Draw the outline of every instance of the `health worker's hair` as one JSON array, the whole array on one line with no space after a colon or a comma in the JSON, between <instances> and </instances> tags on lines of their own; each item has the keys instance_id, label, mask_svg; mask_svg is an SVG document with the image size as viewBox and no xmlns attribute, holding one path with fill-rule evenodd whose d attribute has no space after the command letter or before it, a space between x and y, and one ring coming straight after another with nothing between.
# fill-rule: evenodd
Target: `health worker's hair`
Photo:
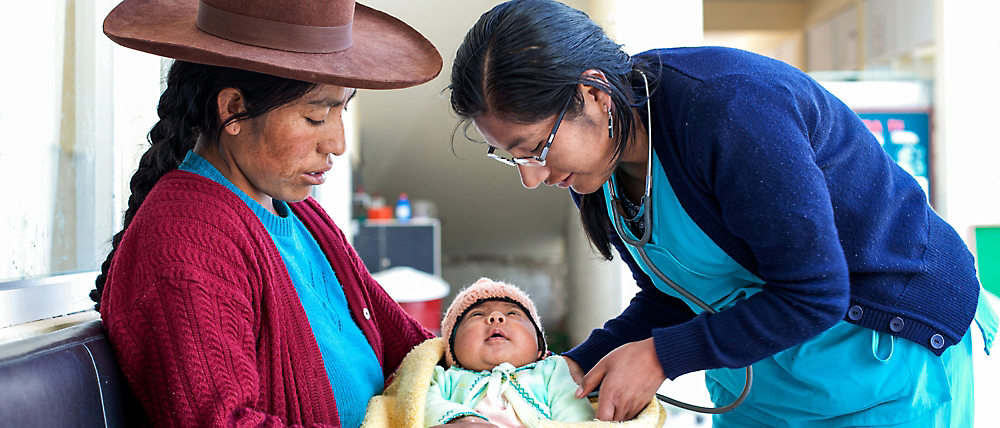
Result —
<instances>
[{"instance_id":1,"label":"health worker's hair","mask_svg":"<svg viewBox=\"0 0 1000 428\"><path fill-rule=\"evenodd\" d=\"M632 108L642 105L647 101L642 73L646 73L651 85L655 78L648 64L639 58L630 56L584 13L558 2L549 0L515 0L502 3L482 15L468 32L457 51L451 74L451 107L461 120L458 127L467 131L472 120L480 114L489 114L514 123L533 124L557 115L570 97L574 98L567 109L566 118L573 119L582 113L583 99L578 90L578 84L590 85L610 94L614 104L613 115L616 140L616 154L608 168L614 168L636 131ZM612 258L609 236L611 229L602 192L581 195L580 210L582 223L590 241L606 260ZM588 70L600 70L608 80L590 78L582 74ZM646 109L639 109L644 117Z\"/></svg>"}]
</instances>

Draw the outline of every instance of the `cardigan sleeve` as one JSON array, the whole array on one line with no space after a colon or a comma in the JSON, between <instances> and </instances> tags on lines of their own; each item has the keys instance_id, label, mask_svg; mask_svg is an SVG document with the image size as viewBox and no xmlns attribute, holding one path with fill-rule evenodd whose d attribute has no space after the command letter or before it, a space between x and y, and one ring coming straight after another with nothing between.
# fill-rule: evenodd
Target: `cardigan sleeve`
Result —
<instances>
[{"instance_id":1,"label":"cardigan sleeve","mask_svg":"<svg viewBox=\"0 0 1000 428\"><path fill-rule=\"evenodd\" d=\"M299 409L275 408L276 401L266 392L273 389L269 382L290 382L289 378L263 379L258 367L260 358L283 360L281 348L303 346L295 343L258 343L263 316L282 317L278 314L263 315L258 312L262 277L257 273L276 260L248 258L246 241L236 245L246 234L225 232L220 224L206 224L196 217L179 220L148 221L159 212L143 217L137 216L116 253L102 303L102 317L124 373L154 426L171 427L218 426L241 427L269 427L302 426L289 424L288 420L318 420L337 421L336 407L329 387L321 366L295 373L287 360L280 364L287 376L311 378L308 390L285 390L288 402L325 403L318 406ZM296 323L289 319L270 320L285 329L308 328L308 324ZM300 413L278 415L279 411Z\"/></svg>"},{"instance_id":2,"label":"cardigan sleeve","mask_svg":"<svg viewBox=\"0 0 1000 428\"><path fill-rule=\"evenodd\" d=\"M703 313L684 324L655 329L653 335L658 357L668 378L703 369L744 367L800 343L828 329L845 315L850 291L846 259L838 238L827 178L815 161L815 148L830 142L824 141L831 101L817 87L789 77L740 74L723 76L703 83L693 95L689 115L672 121L683 128L676 144L677 165L688 182L671 184L686 185L711 197L727 230L747 244L759 265L757 275L765 281L762 291L716 314ZM847 148L841 155L845 162L852 155Z\"/></svg>"}]
</instances>

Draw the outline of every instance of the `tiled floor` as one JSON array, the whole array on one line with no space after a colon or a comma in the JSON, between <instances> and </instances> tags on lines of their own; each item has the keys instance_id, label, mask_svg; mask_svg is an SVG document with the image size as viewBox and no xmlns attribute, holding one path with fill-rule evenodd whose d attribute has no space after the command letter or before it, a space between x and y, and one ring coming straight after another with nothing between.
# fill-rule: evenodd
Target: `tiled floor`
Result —
<instances>
[{"instance_id":1,"label":"tiled floor","mask_svg":"<svg viewBox=\"0 0 1000 428\"><path fill-rule=\"evenodd\" d=\"M1000 419L1000 361L1000 346L994 346L993 355L988 355L983 352L983 340L974 324L973 338L976 406L975 426L979 428L994 427ZM704 386L704 375L699 372L683 376L672 382L666 382L659 392L673 398L702 406L712 406ZM668 406L669 416L663 427L678 428L711 428L711 417L697 414ZM987 294L995 311L1000 312L1000 298L992 294Z\"/></svg>"}]
</instances>

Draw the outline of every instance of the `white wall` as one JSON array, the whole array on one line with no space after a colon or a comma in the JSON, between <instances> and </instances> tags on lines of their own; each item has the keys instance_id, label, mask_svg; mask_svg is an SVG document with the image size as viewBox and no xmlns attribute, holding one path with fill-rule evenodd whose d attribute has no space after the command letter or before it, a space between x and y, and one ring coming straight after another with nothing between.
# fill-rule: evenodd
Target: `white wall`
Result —
<instances>
[{"instance_id":1,"label":"white wall","mask_svg":"<svg viewBox=\"0 0 1000 428\"><path fill-rule=\"evenodd\" d=\"M467 31L482 14L500 2L485 0L375 0L364 3L395 16L417 29L439 49L445 63L440 76L428 83L412 88L388 91L361 91L357 97L364 102L360 108L361 166L366 191L379 191L388 203L394 203L399 192L407 192L411 199L429 199L437 204L442 226L442 249L444 257L474 255L481 256L557 260L563 244L564 210L569 198L565 191L555 188L524 189L520 184L516 170L485 157L486 145L468 142L459 132L452 145L452 134L458 121L451 115L446 87L454 54Z\"/></svg>"},{"instance_id":2,"label":"white wall","mask_svg":"<svg viewBox=\"0 0 1000 428\"><path fill-rule=\"evenodd\" d=\"M1000 79L997 74L1000 69L1000 29L995 22L1000 13L1000 3L995 0L970 0L959 2L951 0L935 0L935 32L937 59L935 86L935 121L936 129L933 156L933 168L936 197L935 206L939 213L954 226L962 236L968 240L973 225L1000 225L1000 133L996 125L1000 112Z\"/></svg>"}]
</instances>

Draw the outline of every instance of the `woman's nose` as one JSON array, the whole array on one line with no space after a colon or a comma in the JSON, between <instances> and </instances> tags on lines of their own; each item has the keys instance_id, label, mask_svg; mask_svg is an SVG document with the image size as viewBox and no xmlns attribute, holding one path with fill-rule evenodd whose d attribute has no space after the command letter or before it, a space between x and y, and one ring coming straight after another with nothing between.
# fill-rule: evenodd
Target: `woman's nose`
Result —
<instances>
[{"instance_id":1,"label":"woman's nose","mask_svg":"<svg viewBox=\"0 0 1000 428\"><path fill-rule=\"evenodd\" d=\"M488 318L489 323L502 323L505 321L504 317L502 313L498 311L495 311L490 314L489 319Z\"/></svg>"},{"instance_id":2,"label":"woman's nose","mask_svg":"<svg viewBox=\"0 0 1000 428\"><path fill-rule=\"evenodd\" d=\"M342 120L329 120L334 123L328 123L318 137L322 139L317 149L320 153L327 154L332 154L335 156L339 156L345 153L346 149L346 140Z\"/></svg>"},{"instance_id":3,"label":"woman's nose","mask_svg":"<svg viewBox=\"0 0 1000 428\"><path fill-rule=\"evenodd\" d=\"M544 181L548 174L548 167L516 165L521 178L522 184L525 188L531 189L535 188Z\"/></svg>"}]
</instances>

